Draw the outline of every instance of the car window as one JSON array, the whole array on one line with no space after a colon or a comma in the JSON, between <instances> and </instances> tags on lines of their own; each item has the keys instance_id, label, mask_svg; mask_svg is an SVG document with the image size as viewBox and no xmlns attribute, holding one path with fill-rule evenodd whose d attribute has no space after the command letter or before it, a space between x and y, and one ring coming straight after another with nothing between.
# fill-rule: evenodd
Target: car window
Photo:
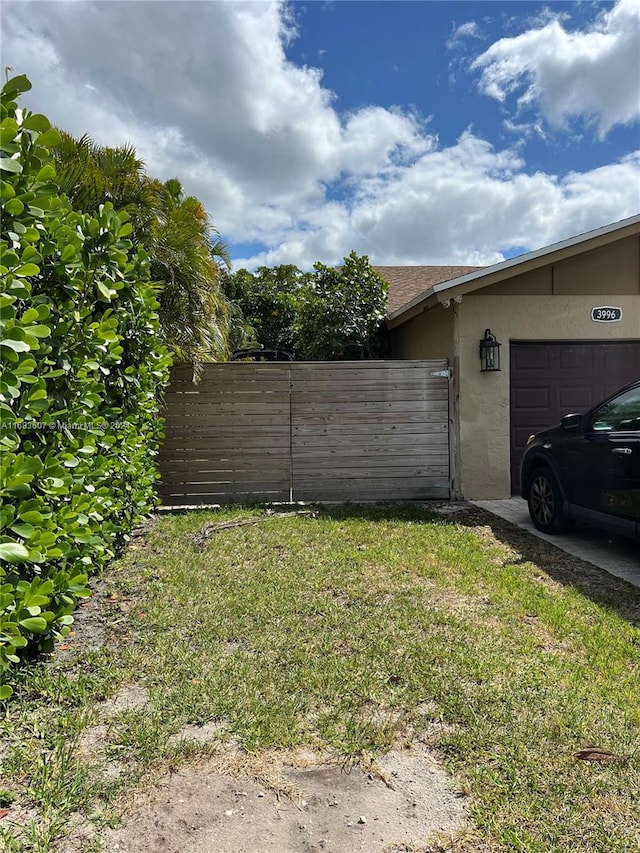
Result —
<instances>
[{"instance_id":1,"label":"car window","mask_svg":"<svg viewBox=\"0 0 640 853\"><path fill-rule=\"evenodd\" d=\"M640 430L640 388L634 388L621 394L598 409L591 418L590 427L593 431L602 432Z\"/></svg>"}]
</instances>

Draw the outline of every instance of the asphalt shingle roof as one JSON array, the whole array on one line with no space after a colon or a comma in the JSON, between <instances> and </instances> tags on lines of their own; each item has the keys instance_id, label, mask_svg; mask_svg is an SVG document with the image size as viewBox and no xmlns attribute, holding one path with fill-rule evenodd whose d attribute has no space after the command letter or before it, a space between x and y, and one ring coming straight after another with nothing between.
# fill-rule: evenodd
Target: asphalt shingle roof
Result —
<instances>
[{"instance_id":1,"label":"asphalt shingle roof","mask_svg":"<svg viewBox=\"0 0 640 853\"><path fill-rule=\"evenodd\" d=\"M478 270L481 267L469 266L375 266L376 271L380 273L389 284L388 303L387 309L389 314L393 313L432 286Z\"/></svg>"}]
</instances>

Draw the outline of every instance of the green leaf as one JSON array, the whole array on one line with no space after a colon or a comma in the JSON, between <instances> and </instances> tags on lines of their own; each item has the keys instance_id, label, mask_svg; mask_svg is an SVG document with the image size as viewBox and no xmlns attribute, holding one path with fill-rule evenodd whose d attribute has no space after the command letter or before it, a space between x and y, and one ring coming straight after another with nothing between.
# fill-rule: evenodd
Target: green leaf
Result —
<instances>
[{"instance_id":1,"label":"green leaf","mask_svg":"<svg viewBox=\"0 0 640 853\"><path fill-rule=\"evenodd\" d=\"M0 701L4 701L8 699L13 693L13 688L8 685L0 685Z\"/></svg>"},{"instance_id":2,"label":"green leaf","mask_svg":"<svg viewBox=\"0 0 640 853\"><path fill-rule=\"evenodd\" d=\"M22 483L19 482L15 484L7 486L7 491L16 497L21 498L28 497L31 493L31 489L27 483Z\"/></svg>"},{"instance_id":3,"label":"green leaf","mask_svg":"<svg viewBox=\"0 0 640 853\"><path fill-rule=\"evenodd\" d=\"M54 147L60 143L61 139L60 134L55 129L50 129L40 135L38 139L38 145L49 147Z\"/></svg>"},{"instance_id":4,"label":"green leaf","mask_svg":"<svg viewBox=\"0 0 640 853\"><path fill-rule=\"evenodd\" d=\"M27 324L39 319L39 316L37 308L31 307L26 310L21 316L20 321L23 324Z\"/></svg>"},{"instance_id":5,"label":"green leaf","mask_svg":"<svg viewBox=\"0 0 640 853\"><path fill-rule=\"evenodd\" d=\"M36 633L44 633L47 629L47 621L43 618L38 616L36 617L30 617L19 621L19 625L29 631Z\"/></svg>"},{"instance_id":6,"label":"green leaf","mask_svg":"<svg viewBox=\"0 0 640 853\"><path fill-rule=\"evenodd\" d=\"M33 86L26 75L19 75L13 78L12 78L6 82L2 89L2 94L6 96L13 97L14 95L23 93L30 90Z\"/></svg>"},{"instance_id":7,"label":"green leaf","mask_svg":"<svg viewBox=\"0 0 640 853\"><path fill-rule=\"evenodd\" d=\"M23 170L21 163L17 160L10 158L0 157L0 169L8 172L20 174Z\"/></svg>"},{"instance_id":8,"label":"green leaf","mask_svg":"<svg viewBox=\"0 0 640 853\"><path fill-rule=\"evenodd\" d=\"M29 525L41 525L44 521L44 517L39 511L35 510L27 510L19 513L19 518Z\"/></svg>"},{"instance_id":9,"label":"green leaf","mask_svg":"<svg viewBox=\"0 0 640 853\"><path fill-rule=\"evenodd\" d=\"M0 543L0 559L13 563L21 563L28 559L29 553L25 546L19 543L6 542L4 543Z\"/></svg>"},{"instance_id":10,"label":"green leaf","mask_svg":"<svg viewBox=\"0 0 640 853\"><path fill-rule=\"evenodd\" d=\"M38 265L31 263L27 263L19 267L14 273L18 276L25 277L29 277L37 275L40 273L40 269Z\"/></svg>"},{"instance_id":11,"label":"green leaf","mask_svg":"<svg viewBox=\"0 0 640 853\"><path fill-rule=\"evenodd\" d=\"M10 526L10 530L25 539L29 539L35 532L36 529L31 524L25 523L16 523Z\"/></svg>"},{"instance_id":12,"label":"green leaf","mask_svg":"<svg viewBox=\"0 0 640 853\"><path fill-rule=\"evenodd\" d=\"M16 353L29 351L31 348L29 344L24 341L19 341L11 339L3 338L0 342L0 346L8 347Z\"/></svg>"},{"instance_id":13,"label":"green leaf","mask_svg":"<svg viewBox=\"0 0 640 853\"><path fill-rule=\"evenodd\" d=\"M41 303L37 305L38 316L40 320L46 320L51 314L51 310L50 305L45 303Z\"/></svg>"},{"instance_id":14,"label":"green leaf","mask_svg":"<svg viewBox=\"0 0 640 853\"><path fill-rule=\"evenodd\" d=\"M13 198L5 204L4 210L8 215L16 216L22 213L24 209L24 205L22 201L17 198Z\"/></svg>"},{"instance_id":15,"label":"green leaf","mask_svg":"<svg viewBox=\"0 0 640 853\"><path fill-rule=\"evenodd\" d=\"M39 182L45 182L55 178L56 174L55 168L51 164L47 164L37 173L36 180Z\"/></svg>"},{"instance_id":16,"label":"green leaf","mask_svg":"<svg viewBox=\"0 0 640 853\"><path fill-rule=\"evenodd\" d=\"M39 338L46 338L50 336L52 332L51 328L48 326L40 324L25 326L25 331L28 335L32 335Z\"/></svg>"},{"instance_id":17,"label":"green leaf","mask_svg":"<svg viewBox=\"0 0 640 853\"><path fill-rule=\"evenodd\" d=\"M21 259L23 263L30 261L37 263L43 259L40 254L32 245L27 245L24 249L22 253Z\"/></svg>"},{"instance_id":18,"label":"green leaf","mask_svg":"<svg viewBox=\"0 0 640 853\"><path fill-rule=\"evenodd\" d=\"M12 251L4 251L2 257L3 265L6 267L14 267L20 264L20 257L16 252Z\"/></svg>"},{"instance_id":19,"label":"green leaf","mask_svg":"<svg viewBox=\"0 0 640 853\"><path fill-rule=\"evenodd\" d=\"M116 295L115 291L111 289L101 281L98 281L97 286L100 293L103 297L109 301L111 301L112 297Z\"/></svg>"},{"instance_id":20,"label":"green leaf","mask_svg":"<svg viewBox=\"0 0 640 853\"><path fill-rule=\"evenodd\" d=\"M0 198L7 199L13 198L15 195L15 191L12 185L5 181L0 181Z\"/></svg>"},{"instance_id":21,"label":"green leaf","mask_svg":"<svg viewBox=\"0 0 640 853\"><path fill-rule=\"evenodd\" d=\"M15 119L11 118L5 118L0 124L0 144L4 145L13 141L18 132L19 128Z\"/></svg>"},{"instance_id":22,"label":"green leaf","mask_svg":"<svg viewBox=\"0 0 640 853\"><path fill-rule=\"evenodd\" d=\"M17 366L13 368L13 372L18 376L32 373L36 368L36 363L34 359L30 358L26 358L21 360ZM28 311L35 310L33 309L28 309Z\"/></svg>"},{"instance_id":23,"label":"green leaf","mask_svg":"<svg viewBox=\"0 0 640 853\"><path fill-rule=\"evenodd\" d=\"M23 120L22 126L24 129L33 130L40 132L44 132L50 129L50 123L46 116L37 113L26 116L28 117Z\"/></svg>"}]
</instances>

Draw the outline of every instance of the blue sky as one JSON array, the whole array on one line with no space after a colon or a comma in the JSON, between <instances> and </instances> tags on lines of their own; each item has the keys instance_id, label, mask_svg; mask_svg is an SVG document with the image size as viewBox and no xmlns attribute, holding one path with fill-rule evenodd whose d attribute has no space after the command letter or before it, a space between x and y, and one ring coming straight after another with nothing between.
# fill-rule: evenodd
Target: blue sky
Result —
<instances>
[{"instance_id":1,"label":"blue sky","mask_svg":"<svg viewBox=\"0 0 640 853\"><path fill-rule=\"evenodd\" d=\"M333 264L354 248L379 264L489 264L640 212L640 0L599 3L475 2L194 2L6 2L2 3L2 63L29 75L35 85L24 105L45 112L53 122L77 134L88 133L103 144L134 143L152 175L177 178L204 202L221 236L230 244L235 267L292 263L308 268L317 260Z\"/></svg>"},{"instance_id":2,"label":"blue sky","mask_svg":"<svg viewBox=\"0 0 640 853\"><path fill-rule=\"evenodd\" d=\"M391 2L320 2L293 4L300 32L286 53L293 62L322 68L324 85L335 93L335 107L347 112L373 103L388 108L400 105L429 117L443 145L451 145L468 127L498 145L511 145L515 137L503 125L511 110L477 91L478 74L469 68L469 60L503 37L514 36L535 26L547 8L563 20L563 27L570 31L588 27L602 10L611 9L615 3L566 3L538 4L534 2L422 2L402 0ZM613 127L605 140L595 140L592 133L585 132L584 121L577 120L570 128L549 134L544 142L538 133L524 140L528 166L532 169L563 170L587 169L603 165L637 147L640 142L639 124ZM457 30L471 21L477 25L477 34L455 36ZM636 63L636 73L640 75L640 63ZM637 36L640 51L640 30Z\"/></svg>"}]
</instances>

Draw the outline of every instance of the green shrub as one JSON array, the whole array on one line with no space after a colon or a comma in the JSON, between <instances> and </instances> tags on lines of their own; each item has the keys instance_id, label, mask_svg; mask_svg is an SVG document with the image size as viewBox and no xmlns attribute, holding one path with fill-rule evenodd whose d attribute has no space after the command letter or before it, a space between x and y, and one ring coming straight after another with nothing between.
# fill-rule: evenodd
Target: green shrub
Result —
<instances>
[{"instance_id":1,"label":"green shrub","mask_svg":"<svg viewBox=\"0 0 640 853\"><path fill-rule=\"evenodd\" d=\"M74 212L57 187L49 149L59 137L44 116L18 109L16 97L31 87L25 76L8 80L1 93L0 134L0 254L2 281L0 304L2 374L0 382L0 481L2 500L0 518L0 674L17 662L27 649L51 650L54 641L68 633L77 599L88 596L87 575L110 559L135 522L154 505L154 457L160 436L157 395L166 382L170 358L160 339L155 290L148 281L148 257L128 239L132 225L105 203L94 216ZM0 699L11 695L9 685L0 688Z\"/></svg>"}]
</instances>

